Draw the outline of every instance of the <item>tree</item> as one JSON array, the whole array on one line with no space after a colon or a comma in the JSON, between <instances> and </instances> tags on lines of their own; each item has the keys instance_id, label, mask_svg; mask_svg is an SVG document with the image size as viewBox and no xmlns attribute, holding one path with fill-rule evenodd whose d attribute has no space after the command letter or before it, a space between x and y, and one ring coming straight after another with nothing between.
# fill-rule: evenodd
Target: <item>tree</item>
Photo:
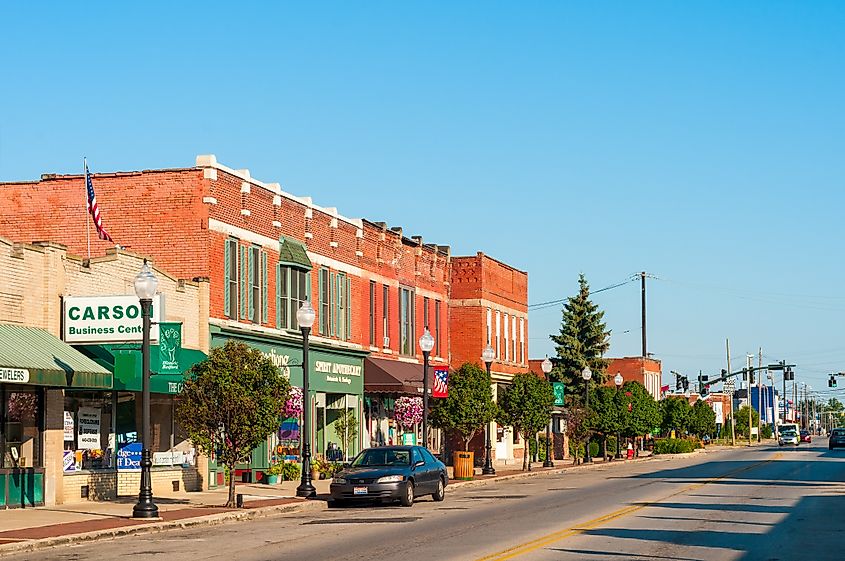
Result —
<instances>
[{"instance_id":1,"label":"tree","mask_svg":"<svg viewBox=\"0 0 845 561\"><path fill-rule=\"evenodd\" d=\"M609 333L603 320L604 313L590 299L590 288L583 274L579 275L579 291L577 295L568 298L563 308L560 334L549 336L555 344L557 356L551 359L554 365L551 375L552 380L565 382L569 396L573 396L573 401L579 402L583 399L585 384L599 386L603 384L606 378L606 371L609 361L603 358L609 347ZM580 374L585 366L589 366L593 376L590 382L585 382Z\"/></svg>"},{"instance_id":2,"label":"tree","mask_svg":"<svg viewBox=\"0 0 845 561\"><path fill-rule=\"evenodd\" d=\"M229 491L227 507L235 507L235 465L248 459L252 450L278 429L281 414L290 391L289 382L273 364L259 351L240 342L230 341L223 347L215 348L205 360L193 366L181 392L177 407L178 420L192 441L203 454L217 453L218 461L229 468Z\"/></svg>"},{"instance_id":3,"label":"tree","mask_svg":"<svg viewBox=\"0 0 845 561\"><path fill-rule=\"evenodd\" d=\"M429 418L434 426L459 436L464 441L464 450L468 451L469 443L477 432L494 419L496 411L496 405L492 397L491 380L487 372L476 364L465 363L458 370L451 372L449 378L448 397L434 400Z\"/></svg>"},{"instance_id":4,"label":"tree","mask_svg":"<svg viewBox=\"0 0 845 561\"><path fill-rule=\"evenodd\" d=\"M715 434L716 428L716 416L715 412L709 404L703 400L699 400L692 406L692 412L689 424L689 428L690 432L700 437L707 435L711 435Z\"/></svg>"},{"instance_id":5,"label":"tree","mask_svg":"<svg viewBox=\"0 0 845 561\"><path fill-rule=\"evenodd\" d=\"M744 405L736 411L735 418L735 426L736 434L745 437L749 437L749 426L748 422L749 414L749 405ZM758 424L758 415L756 410L752 408L751 410L752 426L757 428ZM727 422L730 426L730 415Z\"/></svg>"},{"instance_id":6,"label":"tree","mask_svg":"<svg viewBox=\"0 0 845 561\"><path fill-rule=\"evenodd\" d=\"M614 435L617 431L621 431L623 422L622 411L622 402L620 394L621 390L614 388L603 386L591 390L590 405L593 414L591 419L593 423L592 429L602 435L602 449L603 457L607 458L607 436Z\"/></svg>"},{"instance_id":7,"label":"tree","mask_svg":"<svg viewBox=\"0 0 845 561\"><path fill-rule=\"evenodd\" d=\"M623 413L622 426L622 435L626 437L637 437L650 433L661 425L662 418L658 403L641 383L634 381L628 381L622 387L620 397L622 401Z\"/></svg>"},{"instance_id":8,"label":"tree","mask_svg":"<svg viewBox=\"0 0 845 561\"><path fill-rule=\"evenodd\" d=\"M348 409L338 417L333 424L334 429L336 436L340 439L343 444L343 449L344 459L348 459L348 452L352 442L357 438L357 429L358 425L354 409Z\"/></svg>"},{"instance_id":9,"label":"tree","mask_svg":"<svg viewBox=\"0 0 845 561\"><path fill-rule=\"evenodd\" d=\"M677 432L681 433L688 429L692 413L692 408L685 397L678 397L670 396L660 402L660 409L662 418L661 423L661 428L664 433L668 433L673 429Z\"/></svg>"},{"instance_id":10,"label":"tree","mask_svg":"<svg viewBox=\"0 0 845 561\"><path fill-rule=\"evenodd\" d=\"M542 429L549 423L551 416L551 409L554 403L554 394L551 384L546 380L529 372L515 375L510 384L499 398L500 424L511 426L522 435L526 444L536 437L536 433ZM523 461L523 470L530 469L529 451L526 445Z\"/></svg>"},{"instance_id":11,"label":"tree","mask_svg":"<svg viewBox=\"0 0 845 561\"><path fill-rule=\"evenodd\" d=\"M576 404L570 404L564 409L563 416L566 434L570 442L570 448L574 451L573 456L573 464L579 464L584 453L584 448L587 444L590 434L590 415L584 406Z\"/></svg>"}]
</instances>

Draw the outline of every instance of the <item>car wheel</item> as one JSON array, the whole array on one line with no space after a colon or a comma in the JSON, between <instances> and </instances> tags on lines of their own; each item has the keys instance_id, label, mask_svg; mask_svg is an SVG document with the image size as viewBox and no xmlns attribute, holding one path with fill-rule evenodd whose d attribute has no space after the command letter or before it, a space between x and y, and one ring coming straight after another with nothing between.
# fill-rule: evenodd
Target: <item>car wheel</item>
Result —
<instances>
[{"instance_id":1,"label":"car wheel","mask_svg":"<svg viewBox=\"0 0 845 561\"><path fill-rule=\"evenodd\" d=\"M405 507L409 507L413 505L414 501L414 486L412 481L408 481L405 486L404 491L400 499L401 505Z\"/></svg>"},{"instance_id":2,"label":"car wheel","mask_svg":"<svg viewBox=\"0 0 845 561\"><path fill-rule=\"evenodd\" d=\"M434 501L439 502L445 500L445 486L442 478L438 478L438 484L437 489L432 496Z\"/></svg>"}]
</instances>

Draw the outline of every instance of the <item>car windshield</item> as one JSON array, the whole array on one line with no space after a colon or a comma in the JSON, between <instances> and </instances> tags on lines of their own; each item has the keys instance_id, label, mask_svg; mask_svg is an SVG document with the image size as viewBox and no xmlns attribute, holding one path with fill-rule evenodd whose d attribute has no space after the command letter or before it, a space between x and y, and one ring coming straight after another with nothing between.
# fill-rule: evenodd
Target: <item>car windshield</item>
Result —
<instances>
[{"instance_id":1,"label":"car windshield","mask_svg":"<svg viewBox=\"0 0 845 561\"><path fill-rule=\"evenodd\" d=\"M379 466L405 466L410 465L410 450L382 449L375 448L363 451L351 464L354 467Z\"/></svg>"},{"instance_id":2,"label":"car windshield","mask_svg":"<svg viewBox=\"0 0 845 561\"><path fill-rule=\"evenodd\" d=\"M832 431L831 436L833 436L840 437L845 436L845 430L840 430L836 429Z\"/></svg>"},{"instance_id":3,"label":"car windshield","mask_svg":"<svg viewBox=\"0 0 845 561\"><path fill-rule=\"evenodd\" d=\"M787 437L792 437L796 436L796 433L793 431L784 431L782 434L782 436Z\"/></svg>"}]
</instances>

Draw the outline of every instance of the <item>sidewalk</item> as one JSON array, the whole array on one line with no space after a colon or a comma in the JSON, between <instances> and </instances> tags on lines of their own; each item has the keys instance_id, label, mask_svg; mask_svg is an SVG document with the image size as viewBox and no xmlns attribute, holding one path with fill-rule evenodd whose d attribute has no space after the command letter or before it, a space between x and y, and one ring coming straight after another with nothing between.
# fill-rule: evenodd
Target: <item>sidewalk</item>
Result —
<instances>
[{"instance_id":1,"label":"sidewalk","mask_svg":"<svg viewBox=\"0 0 845 561\"><path fill-rule=\"evenodd\" d=\"M319 510L326 509L330 480L313 481L318 493L318 500L306 500L294 496L298 481L284 482L278 485L236 484L236 493L243 495L244 509L224 508L229 488L219 488L211 491L188 493L182 498L159 498L155 500L162 520L146 521L131 518L133 508L136 497L122 497L114 501L103 502L91 501L56 506L0 511L0 555L6 552L32 550L81 541L104 539L141 532L161 531L166 529L203 524L217 524L232 520L241 520L273 515L283 511ZM568 460L556 460L556 468L542 468L540 464L533 464L532 472L522 472L521 466L508 466L489 476L477 475L470 481L450 481L449 489L486 484L493 481L527 477L547 473L560 473L605 465L616 465L649 459L645 456L634 460L604 462L575 466Z\"/></svg>"}]
</instances>

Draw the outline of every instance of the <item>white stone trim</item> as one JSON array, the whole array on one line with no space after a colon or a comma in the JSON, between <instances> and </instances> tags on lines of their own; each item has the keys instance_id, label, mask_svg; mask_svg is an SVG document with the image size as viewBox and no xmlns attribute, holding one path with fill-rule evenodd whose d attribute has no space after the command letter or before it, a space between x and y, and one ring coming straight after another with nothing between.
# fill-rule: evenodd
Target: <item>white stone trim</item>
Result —
<instances>
[{"instance_id":1,"label":"white stone trim","mask_svg":"<svg viewBox=\"0 0 845 561\"><path fill-rule=\"evenodd\" d=\"M312 219L313 217L313 209L310 207L305 209L304 216L307 219Z\"/></svg>"},{"instance_id":2,"label":"white stone trim","mask_svg":"<svg viewBox=\"0 0 845 561\"><path fill-rule=\"evenodd\" d=\"M241 184L240 192L243 194L249 194L251 191L251 184L245 181Z\"/></svg>"},{"instance_id":3,"label":"white stone trim","mask_svg":"<svg viewBox=\"0 0 845 561\"><path fill-rule=\"evenodd\" d=\"M202 202L207 204L216 205L218 202L216 198L212 197L208 196L210 197L203 197Z\"/></svg>"},{"instance_id":4,"label":"white stone trim","mask_svg":"<svg viewBox=\"0 0 845 561\"><path fill-rule=\"evenodd\" d=\"M247 217L251 215L251 211L247 209L241 209L240 214Z\"/></svg>"},{"instance_id":5,"label":"white stone trim","mask_svg":"<svg viewBox=\"0 0 845 561\"><path fill-rule=\"evenodd\" d=\"M306 232L304 235L305 239L312 239L313 237L313 233L309 232Z\"/></svg>"},{"instance_id":6,"label":"white stone trim","mask_svg":"<svg viewBox=\"0 0 845 561\"><path fill-rule=\"evenodd\" d=\"M363 257L364 253L362 251L358 250L357 249L355 253L357 257Z\"/></svg>"},{"instance_id":7,"label":"white stone trim","mask_svg":"<svg viewBox=\"0 0 845 561\"><path fill-rule=\"evenodd\" d=\"M333 248L337 248L338 246L338 242L334 241L332 241L328 244Z\"/></svg>"},{"instance_id":8,"label":"white stone trim","mask_svg":"<svg viewBox=\"0 0 845 561\"><path fill-rule=\"evenodd\" d=\"M264 247L277 251L279 246L279 241L272 238L255 233L249 230L232 225L213 219L209 219L209 230L225 234Z\"/></svg>"},{"instance_id":9,"label":"white stone trim","mask_svg":"<svg viewBox=\"0 0 845 561\"><path fill-rule=\"evenodd\" d=\"M213 318L209 318L209 325L213 325L221 327L227 327L244 331L265 334L274 336L278 336L287 331L262 326L254 324L244 323L227 319ZM314 335L312 330L309 340L329 344L333 346L346 349L364 350L362 345L340 340L327 338L318 335Z\"/></svg>"},{"instance_id":10,"label":"white stone trim","mask_svg":"<svg viewBox=\"0 0 845 561\"><path fill-rule=\"evenodd\" d=\"M477 298L473 299L454 299L450 300L450 306L457 307L482 307L489 308L518 317L522 317L527 318L527 311L505 306L499 303L483 298Z\"/></svg>"},{"instance_id":11,"label":"white stone trim","mask_svg":"<svg viewBox=\"0 0 845 561\"><path fill-rule=\"evenodd\" d=\"M281 205L281 196L279 195L274 195L273 198L272 202L273 206L280 207Z\"/></svg>"},{"instance_id":12,"label":"white stone trim","mask_svg":"<svg viewBox=\"0 0 845 561\"><path fill-rule=\"evenodd\" d=\"M356 228L356 238L362 238L364 237L363 230L362 228L358 228L357 230Z\"/></svg>"},{"instance_id":13,"label":"white stone trim","mask_svg":"<svg viewBox=\"0 0 845 561\"><path fill-rule=\"evenodd\" d=\"M330 222L330 227L333 228L338 228L338 219L336 218L332 218Z\"/></svg>"},{"instance_id":14,"label":"white stone trim","mask_svg":"<svg viewBox=\"0 0 845 561\"><path fill-rule=\"evenodd\" d=\"M282 225L280 221L274 221L276 220L272 221L272 226L276 228L281 228Z\"/></svg>"},{"instance_id":15,"label":"white stone trim","mask_svg":"<svg viewBox=\"0 0 845 561\"><path fill-rule=\"evenodd\" d=\"M205 179L209 179L215 181L217 180L217 169L211 168L204 168L203 171L203 178Z\"/></svg>"},{"instance_id":16,"label":"white stone trim","mask_svg":"<svg viewBox=\"0 0 845 561\"><path fill-rule=\"evenodd\" d=\"M363 270L359 267L353 266L335 259L308 251L306 253L314 266L320 266L327 267L334 270L347 273L359 277L363 277Z\"/></svg>"}]
</instances>

